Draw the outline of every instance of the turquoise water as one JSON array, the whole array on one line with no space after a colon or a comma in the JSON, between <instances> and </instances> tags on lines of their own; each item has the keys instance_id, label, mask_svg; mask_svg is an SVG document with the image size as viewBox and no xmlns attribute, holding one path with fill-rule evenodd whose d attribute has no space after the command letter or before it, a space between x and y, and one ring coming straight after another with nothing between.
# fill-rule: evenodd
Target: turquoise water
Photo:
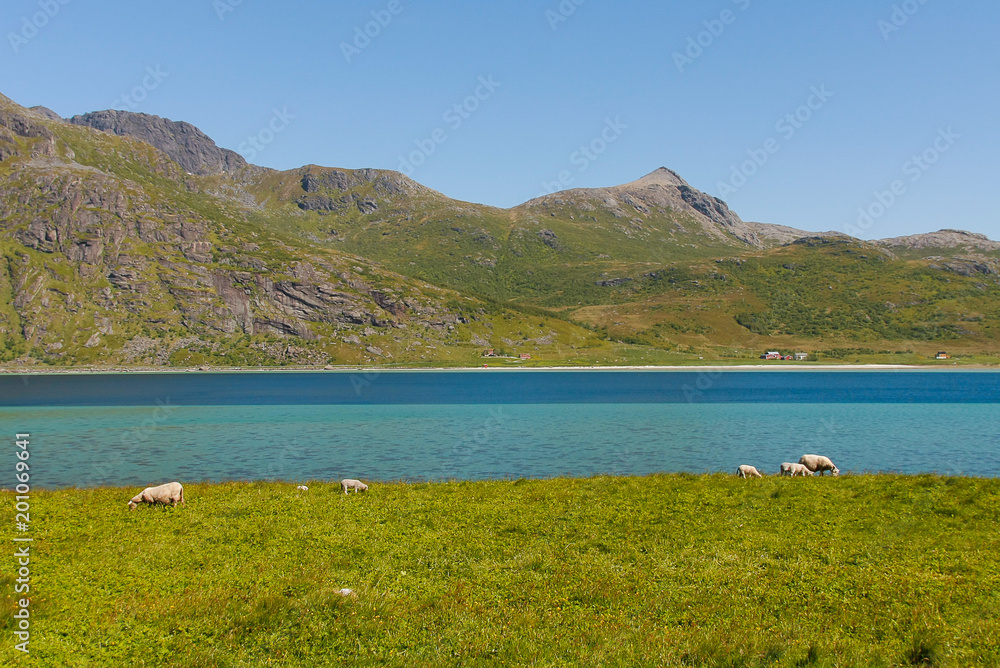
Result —
<instances>
[{"instance_id":1,"label":"turquoise water","mask_svg":"<svg viewBox=\"0 0 1000 668\"><path fill-rule=\"evenodd\" d=\"M844 471L934 472L994 477L1000 475L1000 448L996 432L998 405L990 403L729 403L604 403L179 406L174 405L0 408L0 419L10 432L30 433L32 484L44 487L148 484L157 481L287 480L296 481L353 477L371 480L426 480L641 474L672 471L730 471L747 462L768 473L808 452L827 454Z\"/></svg>"}]
</instances>

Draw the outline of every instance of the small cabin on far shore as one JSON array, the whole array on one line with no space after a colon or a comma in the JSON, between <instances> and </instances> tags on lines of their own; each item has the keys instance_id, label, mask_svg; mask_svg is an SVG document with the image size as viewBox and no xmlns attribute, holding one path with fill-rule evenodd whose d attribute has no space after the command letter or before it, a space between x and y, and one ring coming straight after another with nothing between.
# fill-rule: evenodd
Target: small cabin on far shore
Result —
<instances>
[{"instance_id":1,"label":"small cabin on far shore","mask_svg":"<svg viewBox=\"0 0 1000 668\"><path fill-rule=\"evenodd\" d=\"M947 352L943 351L939 351L934 358L940 360L949 359L950 357Z\"/></svg>"}]
</instances>

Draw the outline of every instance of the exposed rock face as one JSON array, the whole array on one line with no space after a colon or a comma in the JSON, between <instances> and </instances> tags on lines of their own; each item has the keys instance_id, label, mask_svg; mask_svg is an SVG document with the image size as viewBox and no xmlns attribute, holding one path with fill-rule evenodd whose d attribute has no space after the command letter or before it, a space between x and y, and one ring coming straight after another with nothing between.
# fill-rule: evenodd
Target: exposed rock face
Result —
<instances>
[{"instance_id":1,"label":"exposed rock face","mask_svg":"<svg viewBox=\"0 0 1000 668\"><path fill-rule=\"evenodd\" d=\"M378 173L374 170L359 170L355 173L344 170L331 169L331 170L315 172L310 170L304 174L301 181L303 191L307 193L318 193L322 189L328 189L342 191L361 186L373 180Z\"/></svg>"},{"instance_id":2,"label":"exposed rock face","mask_svg":"<svg viewBox=\"0 0 1000 668\"><path fill-rule=\"evenodd\" d=\"M981 251L990 252L1000 250L1000 242L994 241L982 234L953 229L943 229L936 232L883 239L873 242L880 245L892 248L904 248L918 250L932 248L967 249L977 249Z\"/></svg>"},{"instance_id":3,"label":"exposed rock face","mask_svg":"<svg viewBox=\"0 0 1000 668\"><path fill-rule=\"evenodd\" d=\"M42 123L38 121L36 116L26 112L4 98L0 96L0 130L0 162L21 155L23 151L19 146L19 140L28 140L30 147L26 153L31 157L53 157L56 152L56 140L54 134Z\"/></svg>"},{"instance_id":4,"label":"exposed rock face","mask_svg":"<svg viewBox=\"0 0 1000 668\"><path fill-rule=\"evenodd\" d=\"M993 258L977 257L957 257L947 258L936 256L931 256L926 259L934 261L929 267L946 271L962 276L969 277L980 275L995 277L1000 276L1000 261Z\"/></svg>"},{"instance_id":5,"label":"exposed rock face","mask_svg":"<svg viewBox=\"0 0 1000 668\"><path fill-rule=\"evenodd\" d=\"M247 165L243 157L231 150L219 148L214 141L193 125L185 122L176 122L153 115L116 110L106 110L75 116L69 119L70 123L137 139L152 145L165 153L190 173L201 175L209 175L235 171Z\"/></svg>"},{"instance_id":6,"label":"exposed rock face","mask_svg":"<svg viewBox=\"0 0 1000 668\"><path fill-rule=\"evenodd\" d=\"M50 120L55 121L65 121L60 116L50 109L46 107L42 106L35 106L30 108L30 110Z\"/></svg>"},{"instance_id":7,"label":"exposed rock face","mask_svg":"<svg viewBox=\"0 0 1000 668\"><path fill-rule=\"evenodd\" d=\"M545 245L555 250L558 250L560 246L557 236L552 230L545 229L538 232L538 236Z\"/></svg>"},{"instance_id":8,"label":"exposed rock face","mask_svg":"<svg viewBox=\"0 0 1000 668\"><path fill-rule=\"evenodd\" d=\"M380 202L391 202L410 195L441 195L396 172L372 169L344 170L310 166L302 169L301 188L304 193L295 203L301 210L318 212L322 215L333 213L343 214L355 208L363 215L375 213L380 209ZM363 192L356 191L363 188Z\"/></svg>"},{"instance_id":9,"label":"exposed rock face","mask_svg":"<svg viewBox=\"0 0 1000 668\"><path fill-rule=\"evenodd\" d=\"M816 232L811 232L787 226L772 224L752 222L745 222L744 225L755 234L758 239L765 243L769 242L776 245L791 243L798 239L811 236L816 236ZM830 236L838 233L828 232L819 236Z\"/></svg>"},{"instance_id":10,"label":"exposed rock face","mask_svg":"<svg viewBox=\"0 0 1000 668\"><path fill-rule=\"evenodd\" d=\"M307 211L315 211L321 214L332 213L343 213L354 207L362 214L368 214L376 212L379 207L378 202L373 198L361 196L356 193L349 193L338 198L322 195L306 195L299 199L297 204L300 209Z\"/></svg>"},{"instance_id":11,"label":"exposed rock face","mask_svg":"<svg viewBox=\"0 0 1000 668\"><path fill-rule=\"evenodd\" d=\"M387 170L367 169L348 170L322 167L310 165L297 170L301 175L301 186L303 191L308 194L327 192L339 193L371 185L372 192L381 197L390 198L408 195L431 195L443 197L440 193L424 186L398 172Z\"/></svg>"},{"instance_id":12,"label":"exposed rock face","mask_svg":"<svg viewBox=\"0 0 1000 668\"><path fill-rule=\"evenodd\" d=\"M634 279L627 277L619 277L619 278L600 280L596 282L596 285L603 287L618 287L626 284L632 281Z\"/></svg>"}]
</instances>

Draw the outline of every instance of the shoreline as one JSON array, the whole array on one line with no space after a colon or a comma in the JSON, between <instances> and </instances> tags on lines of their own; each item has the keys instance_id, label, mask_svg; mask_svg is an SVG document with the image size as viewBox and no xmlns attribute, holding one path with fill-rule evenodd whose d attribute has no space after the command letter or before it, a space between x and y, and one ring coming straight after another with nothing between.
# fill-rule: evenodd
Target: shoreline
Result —
<instances>
[{"instance_id":1,"label":"shoreline","mask_svg":"<svg viewBox=\"0 0 1000 668\"><path fill-rule=\"evenodd\" d=\"M0 368L0 376L112 374L175 374L198 373L278 373L283 372L338 373L463 372L475 371L488 372L535 372L558 371L615 372L625 371L664 372L708 372L715 371L730 372L735 371L758 372L772 371L787 372L834 371L1000 371L1000 365L946 365L882 364L872 363L868 364L818 364L790 366L773 364L677 365L568 366L564 365L520 367L516 366L465 366L447 367L425 366L372 366L342 365L321 367L311 366L267 367L79 367L55 368Z\"/></svg>"},{"instance_id":2,"label":"shoreline","mask_svg":"<svg viewBox=\"0 0 1000 668\"><path fill-rule=\"evenodd\" d=\"M657 479L697 479L719 481L730 480L738 477L728 468L723 469L696 471L668 470L639 473L620 474L605 472L588 475L567 475L471 478L442 478L438 479L400 478L380 479L376 477L364 478L370 485L404 487L445 487L451 485L492 485L538 483L570 485L607 479L621 482ZM1000 475L931 471L865 470L842 470L839 476L827 475L813 477L817 480L837 480L880 479L911 480L920 478L942 480L955 479L973 481L999 481ZM277 488L293 488L303 484L318 490L324 487L340 490L340 480L332 478L307 478L285 479L257 478L214 479L188 480L182 484L187 488L226 488L253 486ZM33 491L43 493L92 493L96 491L134 491L144 483L108 483L91 486L66 485L56 486L33 485ZM796 480L776 473L761 471L763 480ZM0 494L15 492L14 488L0 488Z\"/></svg>"}]
</instances>

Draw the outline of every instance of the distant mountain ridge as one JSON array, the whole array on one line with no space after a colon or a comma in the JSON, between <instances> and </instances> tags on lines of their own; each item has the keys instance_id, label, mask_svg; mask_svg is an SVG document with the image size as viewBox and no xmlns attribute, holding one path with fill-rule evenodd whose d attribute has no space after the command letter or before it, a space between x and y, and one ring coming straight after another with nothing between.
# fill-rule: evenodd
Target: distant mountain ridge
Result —
<instances>
[{"instance_id":1,"label":"distant mountain ridge","mask_svg":"<svg viewBox=\"0 0 1000 668\"><path fill-rule=\"evenodd\" d=\"M608 210L621 213L629 207L641 209L650 205L684 211L703 219L707 233L717 236L724 231L752 246L762 247L774 243L787 243L806 236L841 236L840 232L813 232L776 224L743 221L724 201L694 188L675 171L665 167L661 167L627 184L600 188L574 188L535 198L511 208L530 208L550 202L566 202L577 196L599 200ZM95 111L65 119L44 106L37 106L30 109L52 120L59 120L145 141L161 150L192 174L207 175L234 172L249 165L239 153L218 146L210 137L192 124L143 113L118 110ZM924 248L929 247L973 247L990 251L1000 249L1000 244L981 234L959 230L944 229L939 231L878 240L880 244L890 247ZM363 170L388 174L394 170ZM356 170L337 170L350 173Z\"/></svg>"},{"instance_id":2,"label":"distant mountain ridge","mask_svg":"<svg viewBox=\"0 0 1000 668\"><path fill-rule=\"evenodd\" d=\"M991 240L985 235L962 230L950 229L942 229L936 232L918 234L882 239L874 242L889 248L905 248L915 250L920 250L938 248L959 248L989 252L1000 251L1000 242Z\"/></svg>"},{"instance_id":3,"label":"distant mountain ridge","mask_svg":"<svg viewBox=\"0 0 1000 668\"><path fill-rule=\"evenodd\" d=\"M251 165L188 123L124 111L95 112L65 120L44 106L26 110L0 95L0 293L0 362L32 363L261 364L437 360L474 364L483 349L526 352L543 358L622 362L625 349L706 355L737 354L746 347L848 350L933 347L1000 348L1000 242L955 229L870 242L843 235L742 220L723 200L699 191L666 166L621 186L564 190L506 209L454 200L395 171L307 166L285 171Z\"/></svg>"}]
</instances>

